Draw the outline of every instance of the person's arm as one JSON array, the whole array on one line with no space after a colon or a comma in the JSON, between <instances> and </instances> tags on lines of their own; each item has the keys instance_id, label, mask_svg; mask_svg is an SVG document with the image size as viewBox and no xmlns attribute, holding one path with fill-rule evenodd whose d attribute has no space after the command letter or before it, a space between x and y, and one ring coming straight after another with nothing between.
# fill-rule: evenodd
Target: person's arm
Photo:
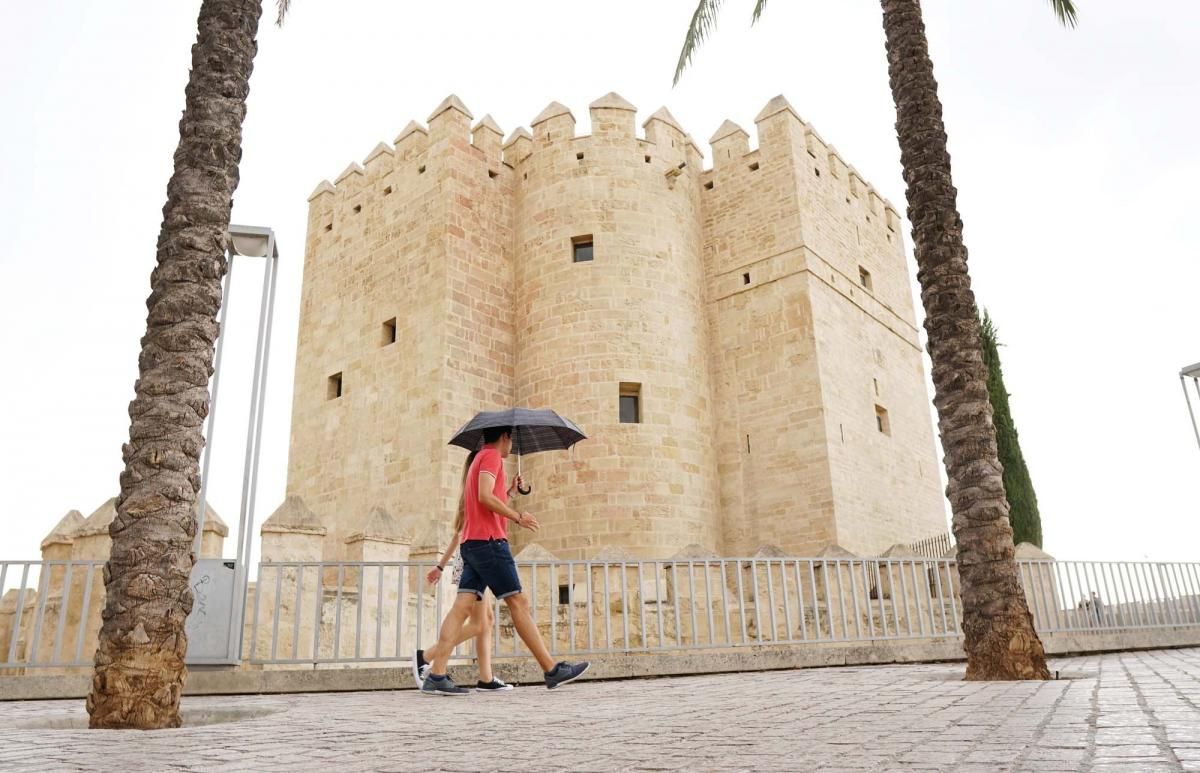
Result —
<instances>
[{"instance_id":1,"label":"person's arm","mask_svg":"<svg viewBox=\"0 0 1200 773\"><path fill-rule=\"evenodd\" d=\"M536 531L539 525L536 519L531 514L518 512L499 499L494 493L496 478L495 474L481 469L477 483L480 503L489 511L506 518L525 528Z\"/></svg>"},{"instance_id":2,"label":"person's arm","mask_svg":"<svg viewBox=\"0 0 1200 773\"><path fill-rule=\"evenodd\" d=\"M452 538L446 550L438 561L438 565L427 574L427 581L431 584L436 583L441 577L448 562L456 549L458 548L461 538L459 533L455 533Z\"/></svg>"}]
</instances>

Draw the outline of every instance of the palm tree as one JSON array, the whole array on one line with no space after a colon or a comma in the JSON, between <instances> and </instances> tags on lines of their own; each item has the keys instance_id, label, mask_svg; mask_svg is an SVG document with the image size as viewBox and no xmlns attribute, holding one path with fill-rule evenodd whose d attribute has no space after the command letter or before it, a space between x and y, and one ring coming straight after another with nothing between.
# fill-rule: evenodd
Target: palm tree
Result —
<instances>
[{"instance_id":1,"label":"palm tree","mask_svg":"<svg viewBox=\"0 0 1200 773\"><path fill-rule=\"evenodd\" d=\"M982 358L977 307L971 288L942 115L919 0L881 0L891 88L897 115L896 127L922 297L940 432L944 448L961 586L968 680L1049 679L1043 647L1034 629L1019 578L987 387L987 372ZM722 0L699 0L683 45L675 75L676 84L703 39L712 31ZM1072 0L1049 0L1061 23L1073 27L1077 16ZM752 19L758 21L767 0L757 0Z\"/></svg>"},{"instance_id":2,"label":"palm tree","mask_svg":"<svg viewBox=\"0 0 1200 773\"><path fill-rule=\"evenodd\" d=\"M184 626L193 602L188 580L195 558L192 552L204 422L209 410L208 382L211 375L226 262L225 248L234 191L238 185L242 129L262 7L261 0L202 0L183 115L158 241L134 398L129 407L131 421L129 442L122 447L125 467L120 479L117 515L110 528L113 547L104 571L106 599L92 685L87 701L91 728L155 729L179 726L187 644ZM286 12L287 0L279 0L279 19Z\"/></svg>"}]
</instances>

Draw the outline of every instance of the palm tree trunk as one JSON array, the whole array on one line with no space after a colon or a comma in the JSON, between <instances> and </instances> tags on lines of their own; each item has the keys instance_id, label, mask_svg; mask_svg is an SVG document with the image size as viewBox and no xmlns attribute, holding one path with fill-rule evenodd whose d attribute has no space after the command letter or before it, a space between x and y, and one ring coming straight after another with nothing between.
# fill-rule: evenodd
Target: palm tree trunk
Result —
<instances>
[{"instance_id":1,"label":"palm tree trunk","mask_svg":"<svg viewBox=\"0 0 1200 773\"><path fill-rule=\"evenodd\" d=\"M961 585L968 680L1049 679L1043 647L1035 631L1019 578L993 423L980 342L977 309L968 274L967 262L940 105L918 0L881 0L891 87L897 113L897 129L922 300L931 359L940 434L944 447Z\"/></svg>"},{"instance_id":2,"label":"palm tree trunk","mask_svg":"<svg viewBox=\"0 0 1200 773\"><path fill-rule=\"evenodd\" d=\"M209 411L208 381L211 375L221 299L221 280L226 268L225 243L241 153L241 132L261 10L260 0L203 0L184 109L158 244L134 398L130 406L130 439L122 448L125 465L117 505L118 515L110 527L112 550L104 571L106 599L91 691L87 703L91 727L152 729L180 726L179 702L186 675L184 660L187 646L184 624L193 604L188 579L196 557L192 555L203 423Z\"/></svg>"}]
</instances>

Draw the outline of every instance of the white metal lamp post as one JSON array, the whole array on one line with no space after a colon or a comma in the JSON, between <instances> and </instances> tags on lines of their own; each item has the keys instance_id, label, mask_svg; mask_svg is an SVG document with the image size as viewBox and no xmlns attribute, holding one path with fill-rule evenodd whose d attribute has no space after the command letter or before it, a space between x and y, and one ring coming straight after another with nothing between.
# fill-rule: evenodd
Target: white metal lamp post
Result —
<instances>
[{"instance_id":1,"label":"white metal lamp post","mask_svg":"<svg viewBox=\"0 0 1200 773\"><path fill-rule=\"evenodd\" d=\"M1200 428L1197 424L1196 414L1192 406L1190 395L1187 389L1187 380L1191 379L1199 401L1200 399L1200 363L1197 363L1184 368L1180 371L1180 380L1184 393L1189 413L1198 445L1200 447Z\"/></svg>"}]
</instances>

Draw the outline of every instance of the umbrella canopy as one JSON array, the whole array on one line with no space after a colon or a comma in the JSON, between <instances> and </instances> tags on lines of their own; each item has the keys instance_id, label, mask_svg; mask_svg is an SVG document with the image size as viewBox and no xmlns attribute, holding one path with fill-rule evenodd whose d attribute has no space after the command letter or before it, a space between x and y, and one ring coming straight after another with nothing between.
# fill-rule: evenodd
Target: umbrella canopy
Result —
<instances>
[{"instance_id":1,"label":"umbrella canopy","mask_svg":"<svg viewBox=\"0 0 1200 773\"><path fill-rule=\"evenodd\" d=\"M479 413L456 432L450 443L473 452L482 446L484 429L513 427L513 443L512 452L518 456L545 451L566 450L587 437L574 423L551 410L536 410L524 408L515 408L507 410L484 412Z\"/></svg>"}]
</instances>

